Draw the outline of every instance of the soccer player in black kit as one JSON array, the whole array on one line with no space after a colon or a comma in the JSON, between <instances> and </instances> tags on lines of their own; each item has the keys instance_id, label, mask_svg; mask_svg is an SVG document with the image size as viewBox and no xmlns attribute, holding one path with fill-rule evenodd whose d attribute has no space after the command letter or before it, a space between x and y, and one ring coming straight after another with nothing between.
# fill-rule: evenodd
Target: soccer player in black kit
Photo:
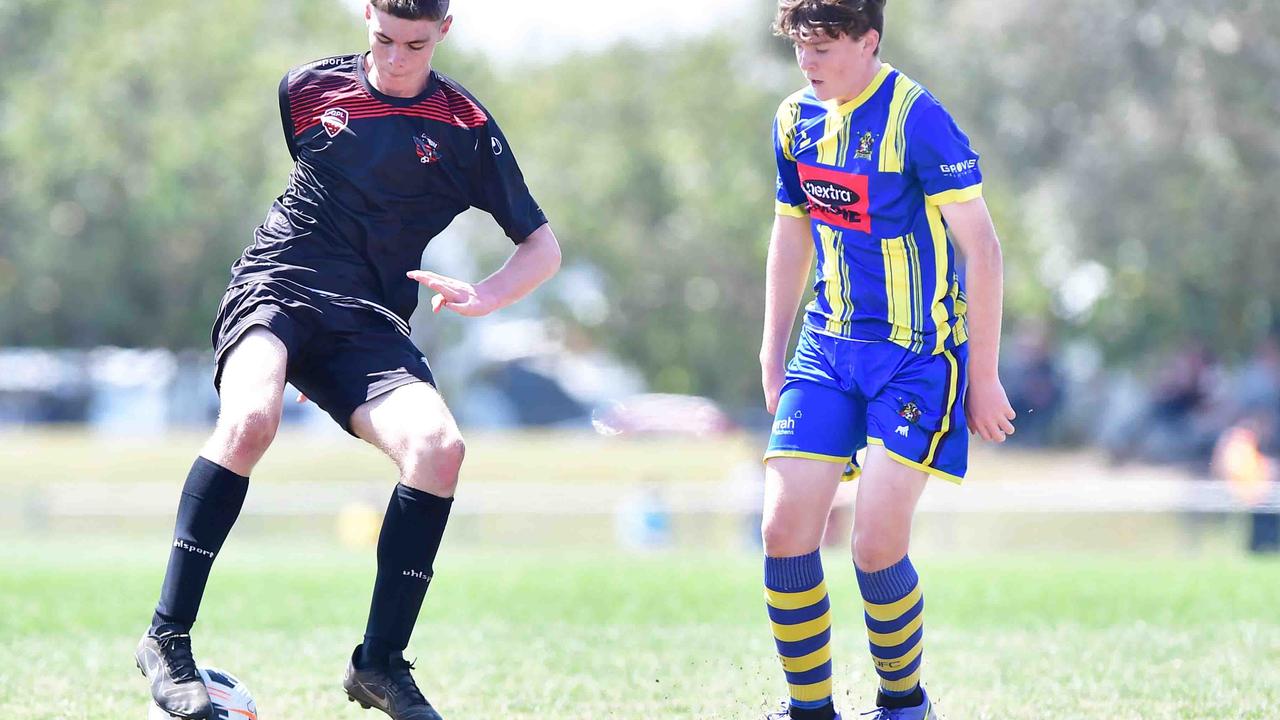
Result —
<instances>
[{"instance_id":1,"label":"soccer player in black kit","mask_svg":"<svg viewBox=\"0 0 1280 720\"><path fill-rule=\"evenodd\" d=\"M431 69L433 50L450 30L449 0L372 0L365 8L370 51L325 59L289 71L278 86L286 142L295 162L288 184L234 268L213 328L220 413L216 427L189 472L178 507L174 541L157 609L135 657L159 706L176 718L207 718L210 701L198 675L189 637L211 567L243 504L250 472L271 444L279 423L286 380L326 411L347 431L384 451L400 468L377 544L377 573L364 639L351 656L342 686L350 699L400 720L434 720L440 717L415 684L403 655L433 573L433 563L448 517L464 451L458 427L434 386L429 364L409 338L408 319L416 306L419 282L434 291L433 309L480 317L519 300L558 271L561 251L544 215L528 191L510 148L490 114L461 86ZM474 284L418 270L425 244L469 206L489 212L517 247L502 269Z\"/></svg>"}]
</instances>

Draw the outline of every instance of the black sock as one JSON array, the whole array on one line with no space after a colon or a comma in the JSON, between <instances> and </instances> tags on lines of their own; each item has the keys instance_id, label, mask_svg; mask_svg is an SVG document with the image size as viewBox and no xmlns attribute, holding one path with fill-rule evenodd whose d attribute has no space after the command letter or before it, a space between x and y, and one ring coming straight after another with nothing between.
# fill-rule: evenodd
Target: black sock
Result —
<instances>
[{"instance_id":1,"label":"black sock","mask_svg":"<svg viewBox=\"0 0 1280 720\"><path fill-rule=\"evenodd\" d=\"M433 564L447 521L453 499L440 497L398 483L390 500L380 534L377 549L378 568L363 646L357 662L361 667L381 667L386 665L390 654L406 648L424 598L433 575Z\"/></svg>"},{"instance_id":2,"label":"black sock","mask_svg":"<svg viewBox=\"0 0 1280 720\"><path fill-rule=\"evenodd\" d=\"M889 695L881 691L877 692L877 706L893 709L898 708L918 707L924 700L923 694L921 688L917 685L914 691L907 695L903 696L895 696Z\"/></svg>"},{"instance_id":3,"label":"black sock","mask_svg":"<svg viewBox=\"0 0 1280 720\"><path fill-rule=\"evenodd\" d=\"M822 707L811 709L799 708L791 707L789 713L791 720L833 720L836 716L833 702Z\"/></svg>"},{"instance_id":4,"label":"black sock","mask_svg":"<svg viewBox=\"0 0 1280 720\"><path fill-rule=\"evenodd\" d=\"M177 624L189 630L194 623L213 562L238 516L247 492L249 480L199 456L188 473L178 507L173 545L159 600L152 622L152 630L163 624Z\"/></svg>"}]
</instances>

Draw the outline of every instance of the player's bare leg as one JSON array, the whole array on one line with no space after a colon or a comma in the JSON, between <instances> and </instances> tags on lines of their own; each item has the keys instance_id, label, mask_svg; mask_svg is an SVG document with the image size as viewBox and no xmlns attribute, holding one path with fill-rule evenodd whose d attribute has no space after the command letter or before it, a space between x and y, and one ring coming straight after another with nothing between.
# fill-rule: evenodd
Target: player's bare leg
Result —
<instances>
[{"instance_id":1,"label":"player's bare leg","mask_svg":"<svg viewBox=\"0 0 1280 720\"><path fill-rule=\"evenodd\" d=\"M217 426L188 475L178 509L173 548L152 625L139 644L135 656L139 668L149 680L155 704L176 718L207 718L212 708L192 654L190 635L212 564L241 509L248 483L248 475L270 445L280 421L287 351L277 338L264 328L253 328L229 350L223 364L220 388L221 406Z\"/></svg>"},{"instance_id":2,"label":"player's bare leg","mask_svg":"<svg viewBox=\"0 0 1280 720\"><path fill-rule=\"evenodd\" d=\"M762 537L766 555L772 557L787 557L806 554L819 548L827 520L843 469L842 465L801 458L771 458L766 463Z\"/></svg>"},{"instance_id":3,"label":"player's bare leg","mask_svg":"<svg viewBox=\"0 0 1280 720\"><path fill-rule=\"evenodd\" d=\"M882 682L877 697L878 717L887 720L925 720L934 717L929 699L920 685L923 630L923 600L916 572L908 557L910 535L914 511L929 479L925 472L894 460L880 445L869 446L857 493L852 548L852 554L864 603L874 664Z\"/></svg>"},{"instance_id":4,"label":"player's bare leg","mask_svg":"<svg viewBox=\"0 0 1280 720\"><path fill-rule=\"evenodd\" d=\"M416 489L442 497L452 497L457 484L459 471L464 458L465 447L461 434L451 413L436 389L425 383L412 383L396 389L361 406L353 415L351 425L358 436L378 448L395 462L400 471L400 482Z\"/></svg>"},{"instance_id":5,"label":"player's bare leg","mask_svg":"<svg viewBox=\"0 0 1280 720\"><path fill-rule=\"evenodd\" d=\"M767 460L762 534L765 552L765 581L768 610L777 646L790 691L790 700L782 712L769 717L799 720L837 718L831 696L830 616L829 604L818 551L844 465L805 458L777 457Z\"/></svg>"},{"instance_id":6,"label":"player's bare leg","mask_svg":"<svg viewBox=\"0 0 1280 720\"><path fill-rule=\"evenodd\" d=\"M413 383L398 388L359 407L350 421L355 434L382 450L400 469L400 481L392 495L378 543L378 571L364 643L354 651L343 683L349 698L367 708L377 707L396 720L437 720L441 718L422 694L409 671L414 667L402 657L433 574L433 563L446 524L465 451L461 435L452 416L436 390L426 383Z\"/></svg>"},{"instance_id":7,"label":"player's bare leg","mask_svg":"<svg viewBox=\"0 0 1280 720\"><path fill-rule=\"evenodd\" d=\"M281 421L287 352L283 343L263 327L254 327L232 347L224 361L220 386L220 412L214 431L201 449L201 456L247 478L273 441Z\"/></svg>"},{"instance_id":8,"label":"player's bare leg","mask_svg":"<svg viewBox=\"0 0 1280 720\"><path fill-rule=\"evenodd\" d=\"M880 445L871 445L867 451L862 474L857 486L852 549L854 564L865 572L875 572L889 567L907 554L914 512L927 483L926 473L893 460Z\"/></svg>"}]
</instances>

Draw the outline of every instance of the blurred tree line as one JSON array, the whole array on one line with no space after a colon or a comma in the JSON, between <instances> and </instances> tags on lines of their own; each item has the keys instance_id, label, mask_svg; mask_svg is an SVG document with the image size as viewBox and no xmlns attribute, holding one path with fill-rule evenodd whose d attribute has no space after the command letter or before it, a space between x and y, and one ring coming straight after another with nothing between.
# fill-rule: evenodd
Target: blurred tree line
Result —
<instances>
[{"instance_id":1,"label":"blurred tree line","mask_svg":"<svg viewBox=\"0 0 1280 720\"><path fill-rule=\"evenodd\" d=\"M1197 337L1227 353L1241 352L1280 319L1280 221L1274 197L1280 174L1280 12L1265 0L1092 0L1055 4L985 0L891 0L883 57L931 89L951 110L983 156L986 188L1006 249L1009 324L1048 323L1059 335L1093 338L1115 362L1158 356L1152 352ZM275 95L276 83L290 65L364 47L364 24L336 0L223 0L214 4L148 0L58 3L0 0L0 46L11 70L0 79L0 346L159 345L202 348L231 263L247 242L288 172ZM474 90L500 120L565 247L567 264L588 268L603 281L606 296L584 309L564 293L542 293L540 303L581 335L640 367L658 390L705 393L737 405L755 402L764 259L771 216L774 168L768 128L778 101L803 84L787 43L768 34L772 2L757 0L751 19L707 37L655 46L625 44L548 63L498 68L447 43L436 65ZM490 258L506 253L510 246L489 240L475 243Z\"/></svg>"}]
</instances>

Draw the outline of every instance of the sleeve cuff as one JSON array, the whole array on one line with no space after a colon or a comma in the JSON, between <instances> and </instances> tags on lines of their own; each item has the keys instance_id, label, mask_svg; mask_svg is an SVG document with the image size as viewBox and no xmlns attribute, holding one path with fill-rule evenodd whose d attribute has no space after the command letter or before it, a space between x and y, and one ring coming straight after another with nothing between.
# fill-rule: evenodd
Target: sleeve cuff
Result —
<instances>
[{"instance_id":1,"label":"sleeve cuff","mask_svg":"<svg viewBox=\"0 0 1280 720\"><path fill-rule=\"evenodd\" d=\"M515 245L519 245L526 241L529 237L543 226L549 223L545 215L539 211L538 217L532 220L531 225L513 226L509 229L503 228L509 238ZM529 227L527 231L523 231L525 227Z\"/></svg>"},{"instance_id":2,"label":"sleeve cuff","mask_svg":"<svg viewBox=\"0 0 1280 720\"><path fill-rule=\"evenodd\" d=\"M978 198L982 196L982 184L980 183L965 188L948 190L932 195L926 195L926 200L928 204L935 206L939 206L969 201Z\"/></svg>"},{"instance_id":3,"label":"sleeve cuff","mask_svg":"<svg viewBox=\"0 0 1280 720\"><path fill-rule=\"evenodd\" d=\"M808 218L809 214L805 205L790 205L779 201L775 201L775 214L783 216L799 218Z\"/></svg>"}]
</instances>

